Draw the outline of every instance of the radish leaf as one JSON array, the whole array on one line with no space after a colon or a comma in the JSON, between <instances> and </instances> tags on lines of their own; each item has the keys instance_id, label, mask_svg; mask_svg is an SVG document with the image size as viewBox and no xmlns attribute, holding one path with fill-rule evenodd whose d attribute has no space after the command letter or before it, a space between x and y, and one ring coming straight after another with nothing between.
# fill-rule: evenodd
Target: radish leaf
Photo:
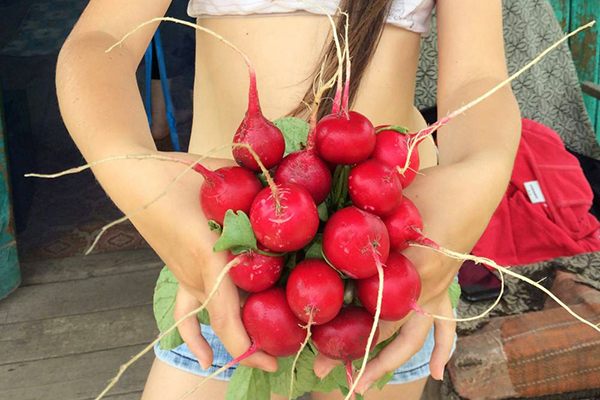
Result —
<instances>
[{"instance_id":1,"label":"radish leaf","mask_svg":"<svg viewBox=\"0 0 600 400\"><path fill-rule=\"evenodd\" d=\"M294 152L302 150L307 141L309 129L309 124L305 121L299 118L293 117L283 117L273 121L273 122L282 133L285 141L285 152L284 156Z\"/></svg>"},{"instance_id":2,"label":"radish leaf","mask_svg":"<svg viewBox=\"0 0 600 400\"><path fill-rule=\"evenodd\" d=\"M305 259L323 259L322 243L323 239L322 234L317 234L311 243L307 246L305 255Z\"/></svg>"},{"instance_id":3,"label":"radish leaf","mask_svg":"<svg viewBox=\"0 0 600 400\"><path fill-rule=\"evenodd\" d=\"M158 328L160 332L164 332L176 323L173 315L178 286L178 282L176 278L169 269L165 265L160 274L155 288L154 295L153 309ZM160 348L164 350L170 350L184 343L177 329L161 337ZM210 324L209 316L207 311L203 310L198 316L199 322L206 325Z\"/></svg>"},{"instance_id":4,"label":"radish leaf","mask_svg":"<svg viewBox=\"0 0 600 400\"><path fill-rule=\"evenodd\" d=\"M328 220L329 216L329 214L326 202L320 203L317 207L318 214L321 221L325 222Z\"/></svg>"},{"instance_id":5,"label":"radish leaf","mask_svg":"<svg viewBox=\"0 0 600 400\"><path fill-rule=\"evenodd\" d=\"M226 400L244 400L248 399L257 400L270 400L271 388L268 373L259 369L247 367L238 364L227 387Z\"/></svg>"},{"instance_id":6,"label":"radish leaf","mask_svg":"<svg viewBox=\"0 0 600 400\"><path fill-rule=\"evenodd\" d=\"M238 211L237 214L230 210L228 210L225 215L223 226L223 230L221 236L214 246L213 251L218 252L226 250L230 250L233 254L237 255L250 249L257 250L257 241L248 217L243 211Z\"/></svg>"},{"instance_id":7,"label":"radish leaf","mask_svg":"<svg viewBox=\"0 0 600 400\"><path fill-rule=\"evenodd\" d=\"M392 126L386 127L378 129L376 132L377 133L384 131L391 130L395 131L399 133L406 134L408 133L408 129L407 128L403 126L394 125Z\"/></svg>"},{"instance_id":8,"label":"radish leaf","mask_svg":"<svg viewBox=\"0 0 600 400\"><path fill-rule=\"evenodd\" d=\"M461 288L457 281L452 281L452 282L448 288L448 293L451 303L453 309L457 307L460 298L461 292Z\"/></svg>"}]
</instances>

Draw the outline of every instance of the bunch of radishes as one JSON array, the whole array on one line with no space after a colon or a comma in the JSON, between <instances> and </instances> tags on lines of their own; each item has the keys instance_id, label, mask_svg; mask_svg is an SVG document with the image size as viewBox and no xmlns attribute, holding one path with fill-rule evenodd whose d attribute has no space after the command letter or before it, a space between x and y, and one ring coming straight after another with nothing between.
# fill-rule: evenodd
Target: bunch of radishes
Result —
<instances>
[{"instance_id":1,"label":"bunch of radishes","mask_svg":"<svg viewBox=\"0 0 600 400\"><path fill-rule=\"evenodd\" d=\"M262 115L258 99L255 74L250 65L250 85L248 110L234 137L233 154L238 166L209 171L198 164L195 168L205 177L200 196L202 208L206 217L228 229L226 216L230 210L238 217L247 215L258 244L255 248L234 247L228 258L240 260L230 271L231 279L242 289L251 293L243 306L242 319L255 349L277 357L289 356L299 351L309 328L315 348L327 356L347 363L364 356L369 335L374 346L377 340L377 331L372 335L379 287L378 268L382 268L384 287L379 318L390 321L400 320L414 308L421 289L419 276L413 264L399 252L421 236L422 223L418 210L410 200L402 197L402 190L412 182L419 166L418 152L409 152L409 136L403 128L386 126L375 128L365 116L353 111L347 112L348 90L334 109L339 110L317 121L314 109L307 138L301 150L284 156L285 139L279 128ZM317 245L317 256L307 257L307 251ZM267 184L264 188L257 174L262 172ZM326 210L328 217L318 212L317 205Z\"/></svg>"}]
</instances>

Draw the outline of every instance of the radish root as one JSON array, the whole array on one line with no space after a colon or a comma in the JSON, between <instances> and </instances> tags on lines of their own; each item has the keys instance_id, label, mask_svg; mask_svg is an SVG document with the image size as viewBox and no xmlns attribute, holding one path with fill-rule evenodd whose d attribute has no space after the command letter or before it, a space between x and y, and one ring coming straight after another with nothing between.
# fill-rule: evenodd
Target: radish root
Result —
<instances>
[{"instance_id":1,"label":"radish root","mask_svg":"<svg viewBox=\"0 0 600 400\"><path fill-rule=\"evenodd\" d=\"M25 177L32 177L50 179L56 178L67 175L78 173L104 163L117 160L124 160L131 159L135 160L154 159L162 161L166 161L182 163L188 165L177 177L173 179L165 189L157 196L152 200L139 208L124 216L103 226L91 245L84 255L89 255L94 249L101 238L107 230L114 226L131 219L132 217L145 210L167 194L173 186L191 170L195 168L199 163L214 153L228 147L239 147L246 148L251 154L260 167L274 196L276 207L280 207L277 187L266 168L250 145L241 143L234 143L217 147L206 154L200 157L193 162L172 157L153 154L129 155L115 156L100 160L95 161L79 167L69 169L58 173L50 174L26 174Z\"/></svg>"},{"instance_id":2,"label":"radish root","mask_svg":"<svg viewBox=\"0 0 600 400\"><path fill-rule=\"evenodd\" d=\"M182 396L177 399L182 400L188 397L192 394L198 389L205 383L211 380L218 375L228 369L254 354L258 349L254 342L250 347L245 353L226 364L220 368L212 374L202 380L198 385L191 389Z\"/></svg>"},{"instance_id":3,"label":"radish root","mask_svg":"<svg viewBox=\"0 0 600 400\"><path fill-rule=\"evenodd\" d=\"M290 389L288 399L292 400L293 396L294 378L294 372L300 355L308 343L310 339L311 335L311 328L313 324L313 318L315 310L313 306L307 313L309 317L308 323L304 327L307 331L305 339L296 355L292 364L291 370Z\"/></svg>"},{"instance_id":4,"label":"radish root","mask_svg":"<svg viewBox=\"0 0 600 400\"><path fill-rule=\"evenodd\" d=\"M237 258L227 264L220 273L217 278L213 287L201 306L190 312L185 315L180 319L171 327L159 335L159 337L152 342L128 362L120 367L119 371L115 377L110 382L104 390L97 396L95 400L99 400L103 398L110 389L115 385L126 370L134 363L154 347L160 340L162 336L167 335L173 331L184 321L188 318L197 314L206 308L209 302L210 302L217 291L228 272L241 261Z\"/></svg>"},{"instance_id":5,"label":"radish root","mask_svg":"<svg viewBox=\"0 0 600 400\"><path fill-rule=\"evenodd\" d=\"M378 327L379 320L383 295L384 278L383 267L378 253L373 245L371 245L374 258L376 263L379 280L379 285L376 308L373 325L367 342L365 353L361 367L349 390L347 395L344 400L350 400L355 396L354 392L366 368L371 347L376 332Z\"/></svg>"},{"instance_id":6,"label":"radish root","mask_svg":"<svg viewBox=\"0 0 600 400\"><path fill-rule=\"evenodd\" d=\"M538 283L524 276L512 271L508 268L499 265L492 260L484 257L479 257L467 254L457 252L438 246L411 243L409 246L427 248L432 249L451 258L459 260L470 260L474 262L487 265L501 272L525 282L535 287L545 293L554 300L576 319L585 324L600 332L600 328L577 314L549 290ZM444 319L451 320L455 319L448 319L444 317ZM456 321L460 321L458 318Z\"/></svg>"},{"instance_id":7,"label":"radish root","mask_svg":"<svg viewBox=\"0 0 600 400\"><path fill-rule=\"evenodd\" d=\"M483 95L451 113L447 116L442 118L438 121L424 129L412 135L412 137L409 141L409 145L407 159L404 167L399 169L400 174L404 174L408 168L412 153L418 144L427 137L432 135L436 130L445 125L453 119L487 98L515 79L538 62L550 52L570 37L594 25L596 21L591 21L572 32L566 35L545 50L514 74L499 84Z\"/></svg>"}]
</instances>

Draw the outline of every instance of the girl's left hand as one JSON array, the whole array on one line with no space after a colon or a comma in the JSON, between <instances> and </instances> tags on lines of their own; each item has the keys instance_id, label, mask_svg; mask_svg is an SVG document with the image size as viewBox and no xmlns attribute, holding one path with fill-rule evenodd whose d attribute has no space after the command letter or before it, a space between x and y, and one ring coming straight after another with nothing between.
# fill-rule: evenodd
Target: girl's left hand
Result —
<instances>
[{"instance_id":1,"label":"girl's left hand","mask_svg":"<svg viewBox=\"0 0 600 400\"><path fill-rule=\"evenodd\" d=\"M435 325L435 345L430 362L431 376L435 379L442 380L445 366L448 362L455 338L456 323L452 321L443 321L412 312L409 316L400 321L394 322L381 321L379 325L380 329L379 342L386 340L399 330L397 337L389 343L378 355L368 362L364 373L356 387L356 393L363 393L368 390L370 386L389 372L394 370L406 363L411 357L421 349L432 326ZM453 312L448 294L445 292L420 306L433 314L454 318ZM341 362L319 355L315 358L314 369L317 376L323 378Z\"/></svg>"}]
</instances>

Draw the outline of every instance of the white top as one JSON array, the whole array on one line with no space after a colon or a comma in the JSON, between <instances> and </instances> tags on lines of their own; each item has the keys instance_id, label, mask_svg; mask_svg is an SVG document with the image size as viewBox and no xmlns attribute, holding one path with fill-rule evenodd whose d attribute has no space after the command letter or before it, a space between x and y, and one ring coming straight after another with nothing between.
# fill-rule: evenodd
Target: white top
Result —
<instances>
[{"instance_id":1,"label":"white top","mask_svg":"<svg viewBox=\"0 0 600 400\"><path fill-rule=\"evenodd\" d=\"M257 14L279 14L300 13L325 14L322 10L316 7L293 0L190 0L188 4L188 14L192 17L198 18L216 16L237 16ZM424 33L429 30L432 12L435 5L435 0L394 0L388 17L387 23L415 32ZM338 1L334 0L320 0L319 3L329 14L334 15L337 11Z\"/></svg>"}]
</instances>

